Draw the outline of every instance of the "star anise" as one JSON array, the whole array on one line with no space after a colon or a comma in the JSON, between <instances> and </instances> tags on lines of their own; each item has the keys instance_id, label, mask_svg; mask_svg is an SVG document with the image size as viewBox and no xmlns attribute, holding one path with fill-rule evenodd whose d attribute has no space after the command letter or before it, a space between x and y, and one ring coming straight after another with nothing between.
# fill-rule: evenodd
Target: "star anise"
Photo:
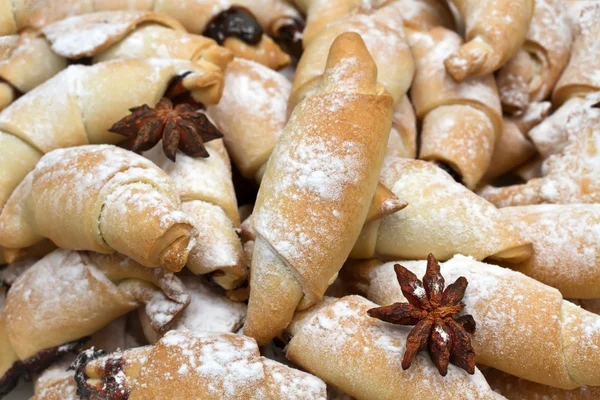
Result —
<instances>
[{"instance_id":1,"label":"star anise","mask_svg":"<svg viewBox=\"0 0 600 400\"><path fill-rule=\"evenodd\" d=\"M471 342L470 334L474 334L476 323L471 315L456 316L464 307L463 299L468 283L465 277L460 277L446 288L444 279L440 273L440 267L433 254L429 254L427 261L427 270L422 282L417 278L415 274L399 264L395 264L394 269L403 294L409 303L397 303L368 310L368 315L386 322L401 325L415 325L408 334L406 348L401 365L404 370L408 369L419 351L428 346L431 358L442 377L447 374L448 363L451 363L465 370L470 374L474 374L475 362L475 355Z\"/></svg>"},{"instance_id":2,"label":"star anise","mask_svg":"<svg viewBox=\"0 0 600 400\"><path fill-rule=\"evenodd\" d=\"M162 138L164 152L169 159L175 162L177 149L191 157L210 157L203 144L223 136L204 114L191 104L179 104L174 106L171 100L165 97L153 108L145 104L141 106L130 109L131 113L113 125L109 131L126 136L134 141L132 150L137 152L152 149Z\"/></svg>"}]
</instances>

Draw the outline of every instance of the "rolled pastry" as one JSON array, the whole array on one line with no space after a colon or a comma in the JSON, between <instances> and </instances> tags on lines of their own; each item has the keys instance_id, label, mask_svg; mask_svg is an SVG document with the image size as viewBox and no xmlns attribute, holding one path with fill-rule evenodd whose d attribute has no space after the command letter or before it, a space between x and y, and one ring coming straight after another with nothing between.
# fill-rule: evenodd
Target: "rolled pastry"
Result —
<instances>
[{"instance_id":1,"label":"rolled pastry","mask_svg":"<svg viewBox=\"0 0 600 400\"><path fill-rule=\"evenodd\" d=\"M448 71L456 81L461 81L471 76L480 76L492 73L501 67L518 52L526 38L534 11L534 0L494 0L490 1L468 0L452 0L465 22L467 43L464 44L452 54L448 56L444 62Z\"/></svg>"},{"instance_id":2,"label":"rolled pastry","mask_svg":"<svg viewBox=\"0 0 600 400\"><path fill-rule=\"evenodd\" d=\"M362 246L363 250L357 258L370 258L376 255L405 259L425 259L429 253L434 253L439 260L446 260L457 254L466 254L481 260L489 257L510 262L517 262L528 258L531 253L531 246L529 242L494 206L454 181L452 177L439 168L428 162L391 157L386 159L381 176L381 181L397 195L409 204L405 209L383 218L368 233L364 230L356 246Z\"/></svg>"},{"instance_id":3,"label":"rolled pastry","mask_svg":"<svg viewBox=\"0 0 600 400\"><path fill-rule=\"evenodd\" d=\"M414 31L419 32L425 32L437 26L442 26L454 30L456 23L450 5L446 2L442 2L435 0L395 0L393 3L395 7L401 11L404 25L406 33L409 38Z\"/></svg>"},{"instance_id":4,"label":"rolled pastry","mask_svg":"<svg viewBox=\"0 0 600 400\"><path fill-rule=\"evenodd\" d=\"M172 271L182 270L195 243L196 232L191 219L181 209L181 201L174 184L162 170L145 158L129 151L108 145L88 145L71 148L54 150L43 157L35 168L17 188L0 214L0 245L12 248L24 248L38 243L44 238L49 238L59 247L75 250L91 250L108 254L117 251L148 267L162 266Z\"/></svg>"},{"instance_id":5,"label":"rolled pastry","mask_svg":"<svg viewBox=\"0 0 600 400\"><path fill-rule=\"evenodd\" d=\"M179 313L187 306L189 299L186 290L177 277L160 269L148 269L120 255L103 255L96 253L81 253L64 250L56 250L37 263L20 276L11 288L7 298L4 316L0 318L4 323L4 330L0 329L5 335L1 341L3 366L6 354L15 354L17 360L27 361L38 353L90 335L120 316L143 305L152 322L152 328L162 333L168 330ZM7 369L1 369L0 376L4 375Z\"/></svg>"},{"instance_id":6,"label":"rolled pastry","mask_svg":"<svg viewBox=\"0 0 600 400\"><path fill-rule=\"evenodd\" d=\"M525 42L520 50L498 71L497 80L503 110L513 113L520 113L525 111L529 103L543 101L549 96L559 78L562 71L568 63L571 51L572 37L571 27L566 9L562 0L535 0L534 11Z\"/></svg>"},{"instance_id":7,"label":"rolled pastry","mask_svg":"<svg viewBox=\"0 0 600 400\"><path fill-rule=\"evenodd\" d=\"M542 177L531 179L525 184L502 187L486 186L478 193L498 207L526 205L548 203L560 204L579 203L600 203L600 171L597 160L600 149L598 145L600 138L600 110L596 108L578 108L571 113L564 127L567 135L566 143L560 152L549 157L542 164Z\"/></svg>"},{"instance_id":8,"label":"rolled pastry","mask_svg":"<svg viewBox=\"0 0 600 400\"><path fill-rule=\"evenodd\" d=\"M200 64L177 60L134 59L102 63L92 66L73 65L37 88L20 98L0 113L0 211L16 187L35 166L43 154L55 149L88 144L119 143L126 137L107 131L113 124L129 114L129 109L144 104L154 106L163 96L173 79L185 75L182 81L183 86L195 100L206 105L218 103L222 90L222 74L218 67L207 63Z\"/></svg>"},{"instance_id":9,"label":"rolled pastry","mask_svg":"<svg viewBox=\"0 0 600 400\"><path fill-rule=\"evenodd\" d=\"M193 158L181 153L177 154L177 163L172 162L165 156L161 146L155 146L146 156L165 171L173 181L181 198L183 211L188 215L198 234L196 242L190 252L186 267L196 274L212 274L213 280L226 289L234 289L247 278L247 269L240 240L235 230L240 224L236 198L231 176L231 164L222 140L214 140L204 145L210 156L206 158Z\"/></svg>"},{"instance_id":10,"label":"rolled pastry","mask_svg":"<svg viewBox=\"0 0 600 400\"><path fill-rule=\"evenodd\" d=\"M58 365L54 365L45 371L40 376L35 378L34 383L34 396L29 400L80 400L81 398L77 393L77 388L74 376L74 371L68 370L69 364L58 363Z\"/></svg>"},{"instance_id":11,"label":"rolled pastry","mask_svg":"<svg viewBox=\"0 0 600 400\"><path fill-rule=\"evenodd\" d=\"M510 267L559 290L565 298L589 299L600 298L600 278L596 266L600 264L600 204L581 204L547 205L538 205L503 208L499 210L533 245L532 257L523 263L512 265Z\"/></svg>"},{"instance_id":12,"label":"rolled pastry","mask_svg":"<svg viewBox=\"0 0 600 400\"><path fill-rule=\"evenodd\" d=\"M426 33L415 34L411 35L411 47L417 67L414 82L411 89L411 96L417 116L422 122L421 143L419 158L444 164L458 174L467 187L474 188L489 166L495 145L502 132L502 114L498 95L493 76L487 75L468 79L458 83L448 74L443 63L444 59L461 45L462 40L458 34L442 27L437 27Z\"/></svg>"},{"instance_id":13,"label":"rolled pastry","mask_svg":"<svg viewBox=\"0 0 600 400\"><path fill-rule=\"evenodd\" d=\"M287 357L302 368L321 377L327 382L359 400L377 399L382 400L404 398L419 400L432 399L498 399L477 368L474 375L468 375L453 365L449 365L447 377L440 376L431 360L423 355L418 355L409 370L404 371L401 366L402 355L404 351L409 327L391 325L367 316L367 310L377 305L359 296L350 296L337 300L324 302L315 307L297 314L287 330L292 338L287 347Z\"/></svg>"},{"instance_id":14,"label":"rolled pastry","mask_svg":"<svg viewBox=\"0 0 600 400\"><path fill-rule=\"evenodd\" d=\"M392 121L392 128L390 134L386 153L386 157L416 158L417 154L417 124L415 112L408 96L404 96L395 108Z\"/></svg>"},{"instance_id":15,"label":"rolled pastry","mask_svg":"<svg viewBox=\"0 0 600 400\"><path fill-rule=\"evenodd\" d=\"M281 332L291 320L295 310L305 308L319 301L346 259L364 224L375 192L391 126L393 99L377 83L377 68L360 36L355 33L346 33L339 36L331 47L326 70L318 92L302 101L295 109L270 159L259 192L254 211L254 224L257 234L252 261L248 315L244 331L262 345Z\"/></svg>"},{"instance_id":16,"label":"rolled pastry","mask_svg":"<svg viewBox=\"0 0 600 400\"><path fill-rule=\"evenodd\" d=\"M193 276L179 276L189 293L190 303L180 315L172 326L172 330L189 330L195 332L218 332L235 333L242 327L246 314L247 304L230 300L223 294L211 287L204 279ZM144 335L150 344L155 344L163 336L152 327L152 322L145 312L140 308L138 312Z\"/></svg>"},{"instance_id":17,"label":"rolled pastry","mask_svg":"<svg viewBox=\"0 0 600 400\"><path fill-rule=\"evenodd\" d=\"M491 161L482 181L489 181L506 173L518 167L534 157L537 153L535 146L531 142L528 137L528 133L531 128L535 126L546 118L551 107L551 102L544 102L540 103L531 103L522 115L515 117L503 117L503 124L502 133L495 146Z\"/></svg>"},{"instance_id":18,"label":"rolled pastry","mask_svg":"<svg viewBox=\"0 0 600 400\"><path fill-rule=\"evenodd\" d=\"M519 378L491 368L486 368L481 371L491 388L497 392L503 395L510 400L550 399L571 400L594 400L600 398L600 387L590 386L582 386L578 388L570 390L560 389L549 386L536 383Z\"/></svg>"},{"instance_id":19,"label":"rolled pastry","mask_svg":"<svg viewBox=\"0 0 600 400\"><path fill-rule=\"evenodd\" d=\"M558 107L569 99L577 96L582 97L589 93L600 91L600 81L598 77L600 69L600 28L597 23L600 17L600 3L593 1L579 1L577 2L564 2L567 8L574 7L576 11L573 29L574 33L574 39L571 56L567 65L555 86L552 96L553 106ZM569 3L576 3L573 7Z\"/></svg>"},{"instance_id":20,"label":"rolled pastry","mask_svg":"<svg viewBox=\"0 0 600 400\"><path fill-rule=\"evenodd\" d=\"M260 181L259 170L264 174L264 168L287 121L286 104L291 92L291 83L281 74L254 62L237 58L228 65L224 75L224 87L222 97L218 104L207 107L207 113L224 137L225 144L234 163L246 179L256 177Z\"/></svg>"},{"instance_id":21,"label":"rolled pastry","mask_svg":"<svg viewBox=\"0 0 600 400\"><path fill-rule=\"evenodd\" d=\"M393 97L395 105L403 98L411 83L414 71L414 65L410 50L405 40L401 11L391 3L387 2L380 6L365 10L359 9L355 12L344 15L330 24L322 30L309 42L305 41L305 50L299 62L294 79L291 96L288 105L289 112L304 98L317 91L326 67L327 57L330 47L337 36L345 32L356 32L362 37L377 66L377 80L388 92Z\"/></svg>"},{"instance_id":22,"label":"rolled pastry","mask_svg":"<svg viewBox=\"0 0 600 400\"><path fill-rule=\"evenodd\" d=\"M66 68L68 59L91 58L92 63L118 59L141 58L170 58L190 60L195 63L209 61L223 70L233 56L230 51L220 46L212 39L187 33L177 21L162 14L138 11L108 11L76 16L48 25L38 34L27 32L20 35L9 57L0 63L0 86L7 86L7 90L0 89L0 93L26 93ZM16 97L0 95L0 110L4 108Z\"/></svg>"},{"instance_id":23,"label":"rolled pastry","mask_svg":"<svg viewBox=\"0 0 600 400\"><path fill-rule=\"evenodd\" d=\"M472 315L476 322L477 328L472 340L477 362L531 381L563 389L572 389L586 385L597 386L600 381L600 355L597 350L600 340L600 332L594 328L600 324L600 316L591 313L563 299L559 291L522 274L508 269L475 261L471 258L458 255L441 265L442 274L448 283L463 275L469 282L464 300L465 306L464 312ZM348 282L356 282L356 287L375 303L384 305L406 301L395 278L394 262L383 264L369 263L348 272L354 276ZM400 261L402 265L418 276L424 275L427 261Z\"/></svg>"},{"instance_id":24,"label":"rolled pastry","mask_svg":"<svg viewBox=\"0 0 600 400\"><path fill-rule=\"evenodd\" d=\"M261 356L255 341L246 336L223 333L180 331L173 330L167 333L156 345L133 349L108 355L79 366L77 370L81 377L78 381L78 388L87 390L94 395L104 395L112 389L118 389L123 397L130 400L151 399L162 399L181 400L195 398L201 393L202 399L211 400L247 399L284 400L326 400L326 386L320 379L307 373L289 367ZM118 376L121 378L118 387L107 387L102 381L111 380ZM120 368L110 368L106 366L118 364Z\"/></svg>"}]
</instances>

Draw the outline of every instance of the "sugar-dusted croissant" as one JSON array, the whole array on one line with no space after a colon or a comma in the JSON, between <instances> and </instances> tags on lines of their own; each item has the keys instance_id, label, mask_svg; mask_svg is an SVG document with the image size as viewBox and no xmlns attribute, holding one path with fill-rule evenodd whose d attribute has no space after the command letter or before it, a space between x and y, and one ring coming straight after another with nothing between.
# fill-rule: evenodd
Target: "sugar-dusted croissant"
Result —
<instances>
[{"instance_id":1,"label":"sugar-dusted croissant","mask_svg":"<svg viewBox=\"0 0 600 400\"><path fill-rule=\"evenodd\" d=\"M464 298L465 312L472 315L477 325L476 331L471 340L476 354L475 361L532 381L564 389L572 389L586 385L598 386L600 381L600 353L596 350L600 344L600 332L593 327L600 325L600 316L589 312L563 299L559 291L522 274L505 268L479 262L469 257L458 255L441 265L441 272L447 282L452 282L462 275L468 280L468 287ZM353 276L348 278L349 283L355 282L355 287L376 303L384 305L406 301L397 282L394 270L394 262L383 264L370 262L343 271ZM427 261L402 261L398 262L418 276L424 276Z\"/></svg>"},{"instance_id":2,"label":"sugar-dusted croissant","mask_svg":"<svg viewBox=\"0 0 600 400\"><path fill-rule=\"evenodd\" d=\"M191 219L181 209L181 201L175 185L163 171L147 159L132 152L111 145L88 145L71 148L54 150L43 157L34 170L23 181L11 196L0 214L0 245L10 248L24 248L35 244L48 237L59 247L76 250L91 250L103 253L121 252L148 267L162 266L172 271L182 270L195 243L196 232Z\"/></svg>"},{"instance_id":3,"label":"sugar-dusted croissant","mask_svg":"<svg viewBox=\"0 0 600 400\"><path fill-rule=\"evenodd\" d=\"M518 52L525 40L534 11L534 0L494 0L490 1L468 0L452 0L462 16L465 22L467 42L445 59L445 65L449 72L458 82L472 76L486 75L492 73L501 67Z\"/></svg>"},{"instance_id":4,"label":"sugar-dusted croissant","mask_svg":"<svg viewBox=\"0 0 600 400\"><path fill-rule=\"evenodd\" d=\"M63 250L57 250L41 260L21 275L11 287L6 302L6 308L0 320L0 346L2 350L0 377L6 373L6 366L19 361L34 368L36 363L46 363L52 360L54 351L60 353L60 347L67 343L78 340L97 331L114 319L143 305L152 322L153 329L162 332L168 330L179 313L187 306L189 299L186 290L177 277L160 269L148 269L120 255L103 255L96 253L81 253Z\"/></svg>"},{"instance_id":5,"label":"sugar-dusted croissant","mask_svg":"<svg viewBox=\"0 0 600 400\"><path fill-rule=\"evenodd\" d=\"M582 386L571 390L561 389L529 381L500 371L492 368L486 368L482 370L486 380L492 389L501 394L510 400L529 400L533 399L564 400L594 400L600 398L600 387L594 386Z\"/></svg>"},{"instance_id":6,"label":"sugar-dusted croissant","mask_svg":"<svg viewBox=\"0 0 600 400\"><path fill-rule=\"evenodd\" d=\"M92 63L117 59L138 58L171 58L189 60L195 63L202 60L211 62L223 70L233 56L230 51L220 46L212 39L187 33L179 22L162 14L138 11L112 11L81 15L48 25L39 33L26 32L20 35L12 48L9 57L0 63L0 111L15 99L15 94L26 93L67 67L68 59L91 58Z\"/></svg>"},{"instance_id":7,"label":"sugar-dusted croissant","mask_svg":"<svg viewBox=\"0 0 600 400\"><path fill-rule=\"evenodd\" d=\"M244 177L260 179L277 140L284 128L287 120L286 104L291 92L291 83L281 74L254 62L237 58L228 65L224 75L224 87L222 96L218 104L207 107L207 114L223 134L225 143L233 162L238 168Z\"/></svg>"},{"instance_id":8,"label":"sugar-dusted croissant","mask_svg":"<svg viewBox=\"0 0 600 400\"><path fill-rule=\"evenodd\" d=\"M165 155L160 146L155 146L146 156L165 171L173 181L181 198L183 211L189 216L198 234L198 238L190 252L186 267L196 274L212 274L213 280L226 289L233 289L247 278L247 269L240 240L235 230L239 228L240 222L236 198L231 176L231 164L222 140L214 140L204 145L210 157L204 158L193 158L181 153L177 154L177 163L170 161Z\"/></svg>"},{"instance_id":9,"label":"sugar-dusted croissant","mask_svg":"<svg viewBox=\"0 0 600 400\"><path fill-rule=\"evenodd\" d=\"M600 71L600 27L597 22L600 18L600 3L592 1L563 2L571 14L573 25L574 39L571 56L567 65L555 86L552 96L552 101L555 107L558 107L569 99L578 96L582 97L589 93L600 91L600 82L598 78Z\"/></svg>"},{"instance_id":10,"label":"sugar-dusted croissant","mask_svg":"<svg viewBox=\"0 0 600 400\"><path fill-rule=\"evenodd\" d=\"M230 399L301 400L326 400L326 386L320 379L307 373L289 367L261 356L256 342L249 337L225 333L174 331L167 333L156 345L136 348L99 357L92 351L81 353L76 362L76 382L80 392L109 399L158 399L185 400L195 398L222 400ZM115 384L104 384L104 382L115 382Z\"/></svg>"},{"instance_id":11,"label":"sugar-dusted croissant","mask_svg":"<svg viewBox=\"0 0 600 400\"><path fill-rule=\"evenodd\" d=\"M587 299L600 298L600 275L595 267L600 264L600 204L571 204L557 205L543 204L539 205L501 208L500 212L533 244L533 254L529 260L510 267L561 291L563 296L568 298Z\"/></svg>"},{"instance_id":12,"label":"sugar-dusted croissant","mask_svg":"<svg viewBox=\"0 0 600 400\"><path fill-rule=\"evenodd\" d=\"M345 14L328 25L323 29L309 42L305 40L305 50L299 62L294 79L291 96L288 105L289 112L304 98L317 91L325 70L328 53L331 45L337 36L345 32L355 32L361 35L367 47L377 66L377 80L388 92L394 98L394 104L398 103L406 93L412 81L414 70L414 65L410 50L406 42L402 25L402 12L391 2L387 2L368 10L358 9L354 12Z\"/></svg>"},{"instance_id":13,"label":"sugar-dusted croissant","mask_svg":"<svg viewBox=\"0 0 600 400\"><path fill-rule=\"evenodd\" d=\"M456 182L441 169L430 163L423 161L389 157L382 168L381 181L409 205L403 210L387 216L366 226L353 251L353 257L366 259L378 255L403 259L424 259L431 251L439 260L446 260L457 254L466 254L481 260L489 257L510 262L517 262L528 258L531 253L531 245L494 206Z\"/></svg>"},{"instance_id":14,"label":"sugar-dusted croissant","mask_svg":"<svg viewBox=\"0 0 600 400\"><path fill-rule=\"evenodd\" d=\"M563 143L560 136L554 143L559 152L548 157L542 164L542 177L530 179L526 184L501 187L486 186L478 193L498 207L551 203L561 204L576 203L600 203L600 171L597 160L600 149L598 145L600 138L600 110L592 107L574 107L569 112L569 117L563 126L566 139Z\"/></svg>"},{"instance_id":15,"label":"sugar-dusted croissant","mask_svg":"<svg viewBox=\"0 0 600 400\"><path fill-rule=\"evenodd\" d=\"M548 114L551 107L551 102L543 102L539 103L530 103L527 108L521 115L514 117L504 117L501 135L494 147L494 151L488 168L481 181L489 181L515 169L529 160L537 154L536 148L533 143L529 140L528 134L531 128L535 126L544 120Z\"/></svg>"},{"instance_id":16,"label":"sugar-dusted croissant","mask_svg":"<svg viewBox=\"0 0 600 400\"><path fill-rule=\"evenodd\" d=\"M504 111L509 111L513 113L520 113L525 111L529 103L543 101L548 97L568 62L571 51L572 37L571 27L566 9L562 0L535 0L534 11L525 42L522 47L502 68L498 73L497 82Z\"/></svg>"},{"instance_id":17,"label":"sugar-dusted croissant","mask_svg":"<svg viewBox=\"0 0 600 400\"><path fill-rule=\"evenodd\" d=\"M367 315L367 310L377 305L359 296L350 296L337 300L325 301L310 309L297 314L287 330L292 339L287 346L287 357L302 368L323 378L324 380L359 400L379 399L383 400L405 398L418 400L437 399L498 399L486 382L480 371L476 369L474 375L469 375L455 366L449 365L447 377L440 376L433 363L427 358L419 355L415 359L409 370L404 371L401 366L407 335L410 329L402 326L392 326Z\"/></svg>"},{"instance_id":18,"label":"sugar-dusted croissant","mask_svg":"<svg viewBox=\"0 0 600 400\"><path fill-rule=\"evenodd\" d=\"M317 92L300 103L295 109L270 159L259 192L254 211L254 224L257 234L251 268L249 309L244 332L262 345L281 332L291 320L295 310L305 308L319 301L346 259L366 219L375 192L391 126L393 99L377 83L377 67L360 36L355 33L346 33L339 36L332 44L325 73Z\"/></svg>"},{"instance_id":19,"label":"sugar-dusted croissant","mask_svg":"<svg viewBox=\"0 0 600 400\"><path fill-rule=\"evenodd\" d=\"M112 125L128 114L130 108L146 104L153 106L161 99L175 78L185 76L181 82L183 87L197 101L206 105L218 103L222 90L223 76L218 67L208 63L201 64L179 60L134 59L108 62L90 66L75 65L68 68L37 88L20 98L0 113L0 191L0 210L16 187L35 166L43 154L55 149L88 144L115 143L123 141L126 137L109 132Z\"/></svg>"},{"instance_id":20,"label":"sugar-dusted croissant","mask_svg":"<svg viewBox=\"0 0 600 400\"><path fill-rule=\"evenodd\" d=\"M470 78L458 83L448 73L443 63L445 58L461 46L462 40L458 34L443 27L437 27L428 32L411 35L411 47L417 67L414 82L411 89L411 98L415 107L417 117L422 121L420 158L444 164L458 175L468 188L474 188L482 177L490 164L495 145L502 132L502 113L493 75L488 75Z\"/></svg>"}]
</instances>

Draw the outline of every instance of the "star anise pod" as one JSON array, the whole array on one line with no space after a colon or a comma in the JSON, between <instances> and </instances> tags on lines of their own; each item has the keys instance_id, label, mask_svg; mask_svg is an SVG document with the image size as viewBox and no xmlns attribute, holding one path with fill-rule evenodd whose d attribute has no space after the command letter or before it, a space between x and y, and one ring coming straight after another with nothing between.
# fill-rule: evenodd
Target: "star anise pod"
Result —
<instances>
[{"instance_id":1,"label":"star anise pod","mask_svg":"<svg viewBox=\"0 0 600 400\"><path fill-rule=\"evenodd\" d=\"M130 109L131 114L123 118L112 126L109 131L126 136L134 141L132 151L145 151L151 149L162 139L164 152L169 159L175 162L177 149L181 150L185 154L191 157L209 157L209 153L205 150L204 143L224 137L210 121L207 117L191 104L179 104L175 106L169 98L163 98L154 108L144 105Z\"/></svg>"},{"instance_id":2,"label":"star anise pod","mask_svg":"<svg viewBox=\"0 0 600 400\"><path fill-rule=\"evenodd\" d=\"M475 353L472 346L470 334L474 334L476 323L471 315L464 315L460 317L456 316L464 307L463 299L468 283L465 277L460 277L446 288L444 279L440 273L440 267L433 254L429 254L427 261L427 270L422 282L417 278L415 274L399 264L395 264L394 269L403 294L409 303L397 303L368 310L368 315L386 322L401 325L415 325L408 334L406 348L401 365L404 370L408 369L419 351L428 347L433 362L442 376L447 374L448 363L451 363L465 370L470 374L474 374L475 362Z\"/></svg>"}]
</instances>

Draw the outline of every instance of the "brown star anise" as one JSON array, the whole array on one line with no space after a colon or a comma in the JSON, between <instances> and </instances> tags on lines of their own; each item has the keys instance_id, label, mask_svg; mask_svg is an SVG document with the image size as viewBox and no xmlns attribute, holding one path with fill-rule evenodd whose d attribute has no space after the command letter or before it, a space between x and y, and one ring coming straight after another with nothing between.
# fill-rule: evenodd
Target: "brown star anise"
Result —
<instances>
[{"instance_id":1,"label":"brown star anise","mask_svg":"<svg viewBox=\"0 0 600 400\"><path fill-rule=\"evenodd\" d=\"M175 106L169 98L163 98L154 108L144 105L130 109L131 113L113 125L109 131L134 139L132 150L137 152L152 149L162 138L164 152L169 159L175 162L177 149L181 150L185 154L191 157L210 157L203 144L223 136L204 114L190 104L179 104Z\"/></svg>"},{"instance_id":2,"label":"brown star anise","mask_svg":"<svg viewBox=\"0 0 600 400\"><path fill-rule=\"evenodd\" d=\"M476 324L471 315L456 316L464 307L462 300L468 283L465 277L460 277L446 288L444 279L440 273L440 267L433 254L429 254L427 262L427 270L422 282L417 278L415 274L399 264L395 264L394 268L404 296L409 303L397 303L368 310L368 315L386 322L402 325L415 325L408 334L406 348L401 365L404 370L408 369L418 352L428 346L431 358L442 377L447 374L448 363L451 363L465 370L470 374L474 374L475 362L475 355L471 342L470 334L474 333Z\"/></svg>"}]
</instances>

